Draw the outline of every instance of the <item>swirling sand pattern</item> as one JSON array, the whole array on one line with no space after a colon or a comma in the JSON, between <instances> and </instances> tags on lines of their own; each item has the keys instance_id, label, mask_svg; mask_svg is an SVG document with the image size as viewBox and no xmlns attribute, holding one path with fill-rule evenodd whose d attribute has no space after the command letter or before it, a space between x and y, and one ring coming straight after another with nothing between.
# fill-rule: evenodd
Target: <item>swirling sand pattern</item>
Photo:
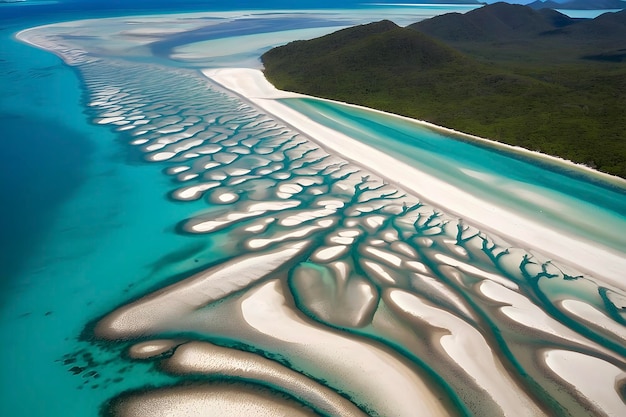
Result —
<instances>
[{"instance_id":1,"label":"swirling sand pattern","mask_svg":"<svg viewBox=\"0 0 626 417\"><path fill-rule=\"evenodd\" d=\"M114 127L145 154L146 161L161 164L177 185L170 192L171 199L178 202L205 200L208 208L178 225L182 234L220 234L227 257L223 262L117 309L99 321L94 332L99 339L132 341L129 357L158 363L162 372L183 376L194 383L129 392L111 401L110 411L121 416L177 415L210 410L218 415L351 415L404 416L475 415L479 416L598 415L625 415L625 295L539 255L513 246L429 205L358 164L330 154L308 138L245 101L218 88L194 71L89 57L80 51L64 50L66 61L78 67L88 90L95 123Z\"/></svg>"}]
</instances>

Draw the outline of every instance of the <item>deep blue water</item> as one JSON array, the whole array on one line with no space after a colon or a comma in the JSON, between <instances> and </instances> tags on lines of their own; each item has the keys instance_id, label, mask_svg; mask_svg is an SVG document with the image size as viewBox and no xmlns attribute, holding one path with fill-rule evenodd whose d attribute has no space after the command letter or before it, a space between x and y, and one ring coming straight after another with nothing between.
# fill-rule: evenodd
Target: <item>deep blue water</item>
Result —
<instances>
[{"instance_id":1,"label":"deep blue water","mask_svg":"<svg viewBox=\"0 0 626 417\"><path fill-rule=\"evenodd\" d=\"M3 113L0 117L3 128L3 140L6 144L0 156L0 188L4 196L0 226L2 233L0 237L0 246L4 249L0 254L0 262L3 266L3 278L7 279L18 272L21 265L28 260L28 255L39 243L39 236L47 232L60 204L72 195L75 190L83 181L84 171L91 155L91 147L80 135L59 122L20 114Z\"/></svg>"},{"instance_id":2,"label":"deep blue water","mask_svg":"<svg viewBox=\"0 0 626 417\"><path fill-rule=\"evenodd\" d=\"M80 95L75 86L68 86L68 79L77 84L72 70L63 66L60 58L12 40L13 29L5 29L0 32L2 48L0 52L1 86L3 93L0 98L0 118L2 151L0 155L0 191L3 195L2 206L0 245L3 249L0 254L3 284L19 271L20 266L27 262L29 253L40 244L41 236L46 235L60 205L71 196L84 180L84 172L90 161L92 146L72 124L71 112L80 108L78 102L68 105Z\"/></svg>"}]
</instances>

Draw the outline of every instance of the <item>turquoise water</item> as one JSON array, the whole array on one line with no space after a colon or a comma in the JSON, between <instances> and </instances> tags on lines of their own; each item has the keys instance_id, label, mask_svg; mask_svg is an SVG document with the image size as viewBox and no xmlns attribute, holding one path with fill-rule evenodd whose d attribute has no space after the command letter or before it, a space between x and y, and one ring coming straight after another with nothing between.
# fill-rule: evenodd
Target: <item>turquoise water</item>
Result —
<instances>
[{"instance_id":1,"label":"turquoise water","mask_svg":"<svg viewBox=\"0 0 626 417\"><path fill-rule=\"evenodd\" d=\"M590 10L570 10L556 9L560 12L569 16L573 18L592 19L597 17L605 13L616 12L620 11L620 9L616 9Z\"/></svg>"},{"instance_id":2,"label":"turquoise water","mask_svg":"<svg viewBox=\"0 0 626 417\"><path fill-rule=\"evenodd\" d=\"M106 389L107 382L120 376L116 374L127 365L118 355L102 351L107 360L114 358L110 373L95 379L76 377L63 362L66 355L83 349L82 334L86 324L104 314L122 301L138 296L167 279L213 261L219 251L208 252L211 245L207 238L200 242L175 234L176 222L194 212L194 207L172 204L167 197L169 182L158 167L144 164L120 143L118 135L108 129L90 123L83 102L84 91L75 71L51 54L11 40L14 30L3 30L2 35L2 94L0 105L3 150L1 157L2 205L0 323L3 338L0 354L4 359L0 376L0 415L29 416L95 415L101 404L126 386L133 387L138 384L125 374L124 385ZM84 384L79 396L75 391ZM166 261L168 256L177 262Z\"/></svg>"},{"instance_id":3,"label":"turquoise water","mask_svg":"<svg viewBox=\"0 0 626 417\"><path fill-rule=\"evenodd\" d=\"M0 36L2 148L2 264L0 316L2 371L0 375L0 415L33 416L96 416L111 399L148 393L154 388L203 381L204 376L183 377L162 368L161 356L145 362L129 359L127 347L155 338L207 341L258 353L305 372L318 381L332 381L332 388L351 395L367 411L369 395L355 391L334 372L359 368L354 364L307 362L292 345L249 327L230 306L273 280L280 281L298 318L333 335L357 335L416 363L415 367L460 414L487 415L481 411L496 409L490 398L476 407L471 396L484 394L471 381L461 378L452 361L422 340L413 341L408 319L386 307L381 292L390 288L411 292L479 329L512 368L541 382L541 371L525 362L525 344L582 349L566 339L556 341L530 328L527 340L476 290L481 274L466 274L460 280L441 259L467 263L499 277L561 321L614 352L597 354L618 363L623 351L618 338L594 327L587 329L554 306L561 297L571 297L607 311L614 323L624 325L621 293L554 270L549 262L530 263L523 249L512 249L510 256L488 238L446 216L443 226L429 207L420 208L417 198L397 196L364 168L332 160L290 128L253 108L241 98L227 95L180 62L167 65L167 56L134 58L131 53L95 55L96 63L74 62L72 68L53 55L12 40L16 28L7 27ZM290 104L314 118L332 118L323 122L485 198L503 199L507 195L497 185L503 178L576 206L573 217L592 209L594 222L576 226L606 245L622 250L625 201L623 190L550 170L421 129L416 137L414 127L338 106L306 100ZM101 336L93 329L101 318L141 297L210 267L231 268L233 281L251 274L237 269L237 261L253 255L270 259L289 245L308 241L313 243L264 276L264 261L255 267L257 281L233 289L228 281L213 289L224 296L182 317L173 316L164 326L137 335L122 328L117 338ZM190 121L180 129L205 129L205 142L188 146L199 154L177 155L170 160L148 163L145 158L157 154L127 143L144 136L153 146L168 132L132 136L144 126L168 130L167 117ZM250 214L250 203L281 201L288 192L301 206L260 213L205 233L192 229L196 222ZM355 270L344 283L347 289L369 289L375 296L368 298L358 291L338 291L337 266L319 253L334 241L345 242L356 229L360 235L339 260ZM177 189L206 181L218 181L219 187L190 202L175 198ZM423 264L423 275L416 275L382 260L377 249ZM143 116L147 124L117 132L127 124L96 124L117 111L126 118ZM207 157L199 151L206 145L222 146L215 168L206 168ZM167 173L168 169L185 165L200 177L187 180ZM495 178L490 189L461 169ZM310 218L311 213L336 223L331 228ZM547 207L524 199L527 212ZM542 398L550 394L525 385L524 389ZM219 202L224 195L238 199L230 203ZM156 292L166 306L169 294ZM208 379L218 384L221 376L209 375ZM109 98L121 109L107 107Z\"/></svg>"},{"instance_id":4,"label":"turquoise water","mask_svg":"<svg viewBox=\"0 0 626 417\"><path fill-rule=\"evenodd\" d=\"M283 99L282 102L312 119L378 149L445 181L482 199L534 217L547 225L574 233L610 248L625 248L626 189L622 186L592 176L572 166L552 164L535 156L496 149L480 143L453 139L434 130L384 114L328 101L308 99Z\"/></svg>"}]
</instances>

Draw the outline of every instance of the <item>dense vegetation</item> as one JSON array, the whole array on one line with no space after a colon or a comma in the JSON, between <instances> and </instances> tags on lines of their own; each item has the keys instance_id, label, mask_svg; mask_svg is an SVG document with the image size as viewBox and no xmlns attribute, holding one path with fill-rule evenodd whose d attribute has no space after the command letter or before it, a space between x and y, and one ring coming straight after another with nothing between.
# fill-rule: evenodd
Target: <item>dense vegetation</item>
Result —
<instances>
[{"instance_id":1,"label":"dense vegetation","mask_svg":"<svg viewBox=\"0 0 626 417\"><path fill-rule=\"evenodd\" d=\"M266 75L278 88L359 104L425 120L451 128L563 157L626 178L626 44L626 12L605 15L591 21L573 20L552 10L535 11L528 7L498 3L464 14L443 15L402 29L388 20L347 29L311 41L296 41L263 54Z\"/></svg>"}]
</instances>

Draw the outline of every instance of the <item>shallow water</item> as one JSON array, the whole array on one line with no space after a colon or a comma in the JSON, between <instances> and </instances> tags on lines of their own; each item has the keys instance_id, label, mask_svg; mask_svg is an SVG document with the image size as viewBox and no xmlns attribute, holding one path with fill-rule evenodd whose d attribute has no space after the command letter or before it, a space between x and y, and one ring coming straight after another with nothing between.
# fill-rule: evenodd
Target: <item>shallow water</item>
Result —
<instances>
[{"instance_id":1,"label":"shallow water","mask_svg":"<svg viewBox=\"0 0 626 417\"><path fill-rule=\"evenodd\" d=\"M619 393L608 390L600 402L581 400L568 382L549 370L537 345L559 363L558 349L580 352L608 369L600 378L624 367L624 289L606 287L602 282L486 234L397 187L358 164L327 153L307 137L204 79L193 61L168 62L168 54L153 57L143 38L114 35L128 28L115 21L42 29L36 42L64 57L68 66L50 54L4 39L12 67L7 69L15 94L3 97L1 110L10 117L6 136L13 142L35 134L38 140L10 148L26 158L22 164L12 157L1 178L20 178L4 188L28 196L20 206L16 197L10 211L36 220L9 223L12 228L30 224L31 233L13 233L13 268L5 273L2 310L3 358L1 415L94 415L102 408L124 415L163 414L158 401L173 397L197 407L197 394L208 388L226 411L232 395L262 394L268 401L289 404L284 395L325 415L338 415L346 396L369 415L413 415L415 401L399 395L396 385L422 399L434 416L441 407L450 414L497 415L504 409L556 415L591 409L619 410ZM589 200L600 228L582 229L581 234L621 251L624 193L503 156L423 130L419 145L390 134L407 126L363 125L358 116L338 106L332 108L340 113L349 134L367 142L395 136L391 153L484 196L506 194L499 190L486 193L471 175L449 175L462 169L486 176L499 175L575 206L573 218L586 208L580 200ZM192 19L176 24L141 19L141 27L176 27L191 30L207 21ZM588 323L576 314L582 307L563 308L562 300L575 300L601 314ZM228 349L221 362L207 363L204 358L217 354L215 344ZM48 123L21 129L15 115ZM238 20L236 13L218 16L226 26ZM484 159L506 158L495 166L479 162ZM282 15L276 29L291 27ZM318 398L325 386L331 389L325 401ZM291 369L307 376L295 382ZM462 350L475 350L475 358L466 358ZM248 364L242 374L234 358ZM84 30L101 38L80 38ZM144 352L145 359L133 359L133 352ZM525 209L533 211L538 203L532 200ZM167 347L157 353L158 339ZM44 140L40 130L54 132ZM71 150L53 158L58 149Z\"/></svg>"},{"instance_id":2,"label":"shallow water","mask_svg":"<svg viewBox=\"0 0 626 417\"><path fill-rule=\"evenodd\" d=\"M459 189L468 191L484 200L533 217L537 220L558 229L579 234L581 239L590 239L609 248L626 248L626 237L623 232L626 209L625 189L594 177L588 173L567 165L557 165L539 157L500 148L495 148L486 143L466 138L452 138L432 129L376 112L316 99L282 99L284 103L314 120L385 152L402 161L419 166L421 170L443 179Z\"/></svg>"}]
</instances>

